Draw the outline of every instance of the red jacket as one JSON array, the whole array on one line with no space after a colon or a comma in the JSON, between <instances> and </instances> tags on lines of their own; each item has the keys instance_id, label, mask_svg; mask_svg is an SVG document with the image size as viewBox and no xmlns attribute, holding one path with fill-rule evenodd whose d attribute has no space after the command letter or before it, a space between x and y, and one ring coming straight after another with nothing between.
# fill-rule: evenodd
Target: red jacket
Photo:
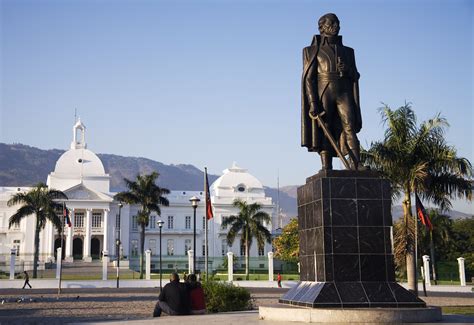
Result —
<instances>
[{"instance_id":1,"label":"red jacket","mask_svg":"<svg viewBox=\"0 0 474 325\"><path fill-rule=\"evenodd\" d=\"M204 292L202 287L196 287L190 291L191 305L191 310L201 310L206 309L205 301Z\"/></svg>"}]
</instances>

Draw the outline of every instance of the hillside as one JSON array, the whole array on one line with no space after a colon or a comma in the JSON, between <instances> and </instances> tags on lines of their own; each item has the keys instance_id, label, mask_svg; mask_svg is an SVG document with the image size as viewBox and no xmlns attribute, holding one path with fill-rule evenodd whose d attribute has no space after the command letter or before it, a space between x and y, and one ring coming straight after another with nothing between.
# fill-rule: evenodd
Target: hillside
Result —
<instances>
[{"instance_id":1,"label":"hillside","mask_svg":"<svg viewBox=\"0 0 474 325\"><path fill-rule=\"evenodd\" d=\"M138 157L127 157L110 154L98 154L104 165L105 170L111 177L111 190L115 192L125 189L123 178L134 179L137 174L158 171L160 175L159 182L160 186L173 190L203 190L203 172L194 166L187 164L168 165L150 159ZM56 149L44 150L21 144L8 144L0 143L0 186L29 186L41 182L46 182L48 174L54 170L56 161L64 151ZM292 216L296 216L296 199L280 191L280 205L284 213ZM275 204L278 195L276 189L266 187L265 190L267 195L273 198ZM210 183L214 182L219 176L209 174Z\"/></svg>"}]
</instances>

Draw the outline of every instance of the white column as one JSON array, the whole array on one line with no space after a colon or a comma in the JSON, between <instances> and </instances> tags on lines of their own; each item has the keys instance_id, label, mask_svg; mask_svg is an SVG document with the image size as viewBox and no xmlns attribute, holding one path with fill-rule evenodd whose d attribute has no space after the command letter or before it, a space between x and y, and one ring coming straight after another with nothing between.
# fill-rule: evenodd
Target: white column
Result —
<instances>
[{"instance_id":1,"label":"white column","mask_svg":"<svg viewBox=\"0 0 474 325\"><path fill-rule=\"evenodd\" d=\"M228 281L231 282L233 281L233 254L232 252L228 252L227 254L228 262Z\"/></svg>"},{"instance_id":2,"label":"white column","mask_svg":"<svg viewBox=\"0 0 474 325\"><path fill-rule=\"evenodd\" d=\"M47 261L53 261L54 259L54 233L55 228L52 223L49 220L47 224L48 226L46 233L47 251Z\"/></svg>"},{"instance_id":3,"label":"white column","mask_svg":"<svg viewBox=\"0 0 474 325\"><path fill-rule=\"evenodd\" d=\"M57 249L57 255L56 268L56 279L59 279L60 276L60 272L62 260L62 248L60 247L58 248Z\"/></svg>"},{"instance_id":4,"label":"white column","mask_svg":"<svg viewBox=\"0 0 474 325\"><path fill-rule=\"evenodd\" d=\"M151 249L150 251L149 249L145 251L145 258L146 276L146 280L150 280L151 278Z\"/></svg>"},{"instance_id":5,"label":"white column","mask_svg":"<svg viewBox=\"0 0 474 325\"><path fill-rule=\"evenodd\" d=\"M108 251L104 250L103 253L103 257L102 261L103 263L102 276L102 280L107 280L107 270L109 259L108 255Z\"/></svg>"},{"instance_id":6,"label":"white column","mask_svg":"<svg viewBox=\"0 0 474 325\"><path fill-rule=\"evenodd\" d=\"M11 249L10 262L10 275L9 279L14 281L15 267L16 249L14 248Z\"/></svg>"},{"instance_id":7,"label":"white column","mask_svg":"<svg viewBox=\"0 0 474 325\"><path fill-rule=\"evenodd\" d=\"M428 255L424 255L422 256L423 262L423 267L425 282L426 286L430 287L431 286L430 275L429 263L430 259Z\"/></svg>"},{"instance_id":8,"label":"white column","mask_svg":"<svg viewBox=\"0 0 474 325\"><path fill-rule=\"evenodd\" d=\"M459 270L460 282L461 286L466 286L465 266L464 263L465 259L462 257L458 257L460 258L457 258L459 266Z\"/></svg>"},{"instance_id":9,"label":"white column","mask_svg":"<svg viewBox=\"0 0 474 325\"><path fill-rule=\"evenodd\" d=\"M69 227L66 223L65 226L67 230L66 245L66 252L65 261L68 262L73 262L73 254L72 256L73 250L73 238L74 218L74 210L72 210L70 215L71 223L71 227Z\"/></svg>"},{"instance_id":10,"label":"white column","mask_svg":"<svg viewBox=\"0 0 474 325\"><path fill-rule=\"evenodd\" d=\"M193 250L188 250L188 274L192 274L194 273L193 266Z\"/></svg>"},{"instance_id":11,"label":"white column","mask_svg":"<svg viewBox=\"0 0 474 325\"><path fill-rule=\"evenodd\" d=\"M269 281L274 281L274 277L273 256L273 252L268 252L268 271Z\"/></svg>"},{"instance_id":12,"label":"white column","mask_svg":"<svg viewBox=\"0 0 474 325\"><path fill-rule=\"evenodd\" d=\"M104 238L103 248L104 250L108 250L108 215L109 209L104 209L104 213L103 228L103 240Z\"/></svg>"},{"instance_id":13,"label":"white column","mask_svg":"<svg viewBox=\"0 0 474 325\"><path fill-rule=\"evenodd\" d=\"M85 227L84 248L84 255L83 260L87 262L92 262L91 253L91 228L92 222L91 217L92 219L91 213L91 209L87 209L86 211L85 222Z\"/></svg>"}]
</instances>

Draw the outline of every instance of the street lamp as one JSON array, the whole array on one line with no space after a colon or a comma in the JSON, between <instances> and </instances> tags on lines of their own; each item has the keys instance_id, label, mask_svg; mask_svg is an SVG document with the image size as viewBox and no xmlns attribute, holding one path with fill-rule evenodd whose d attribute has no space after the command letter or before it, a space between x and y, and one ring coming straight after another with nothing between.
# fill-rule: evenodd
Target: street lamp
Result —
<instances>
[{"instance_id":1,"label":"street lamp","mask_svg":"<svg viewBox=\"0 0 474 325\"><path fill-rule=\"evenodd\" d=\"M159 238L160 242L159 247L159 252L160 260L159 258L160 276L160 293L162 289L162 229L164 222L165 221L159 220L158 219L157 224L159 228Z\"/></svg>"},{"instance_id":2,"label":"street lamp","mask_svg":"<svg viewBox=\"0 0 474 325\"><path fill-rule=\"evenodd\" d=\"M119 208L118 218L119 222L117 223L116 221L116 242L115 240L116 248L116 256L117 260L116 267L117 265L116 276L116 288L119 288L119 278L120 258L120 243L121 245L120 236L121 232L120 231L121 214L121 210L123 206L123 202L119 202L118 206Z\"/></svg>"},{"instance_id":3,"label":"street lamp","mask_svg":"<svg viewBox=\"0 0 474 325\"><path fill-rule=\"evenodd\" d=\"M192 197L191 197L189 201L191 202L194 212L193 227L194 225L193 236L193 273L196 274L196 209L200 200L198 197L194 196Z\"/></svg>"}]
</instances>

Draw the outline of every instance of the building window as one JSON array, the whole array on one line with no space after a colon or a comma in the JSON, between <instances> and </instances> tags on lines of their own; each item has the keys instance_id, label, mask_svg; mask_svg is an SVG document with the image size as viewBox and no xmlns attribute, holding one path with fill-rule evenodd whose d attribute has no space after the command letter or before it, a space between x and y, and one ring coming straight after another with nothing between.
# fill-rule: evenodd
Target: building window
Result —
<instances>
[{"instance_id":1,"label":"building window","mask_svg":"<svg viewBox=\"0 0 474 325\"><path fill-rule=\"evenodd\" d=\"M20 240L13 240L13 247L16 251L16 256L20 256Z\"/></svg>"},{"instance_id":2,"label":"building window","mask_svg":"<svg viewBox=\"0 0 474 325\"><path fill-rule=\"evenodd\" d=\"M149 248L151 251L151 256L156 255L156 240L154 239L150 239L149 242Z\"/></svg>"},{"instance_id":3,"label":"building window","mask_svg":"<svg viewBox=\"0 0 474 325\"><path fill-rule=\"evenodd\" d=\"M205 256L206 249L204 248L206 248L205 243L203 240L202 249L202 256Z\"/></svg>"},{"instance_id":4,"label":"building window","mask_svg":"<svg viewBox=\"0 0 474 325\"><path fill-rule=\"evenodd\" d=\"M153 215L151 216L150 217L149 224L149 228L151 229L155 229L156 225L156 217L157 216Z\"/></svg>"},{"instance_id":5,"label":"building window","mask_svg":"<svg viewBox=\"0 0 474 325\"><path fill-rule=\"evenodd\" d=\"M204 215L202 218L202 229L204 230L206 226L206 218Z\"/></svg>"},{"instance_id":6,"label":"building window","mask_svg":"<svg viewBox=\"0 0 474 325\"><path fill-rule=\"evenodd\" d=\"M137 257L138 255L138 240L131 240L131 253L132 257Z\"/></svg>"},{"instance_id":7,"label":"building window","mask_svg":"<svg viewBox=\"0 0 474 325\"><path fill-rule=\"evenodd\" d=\"M259 247L258 250L258 256L264 256L265 252L264 247Z\"/></svg>"},{"instance_id":8,"label":"building window","mask_svg":"<svg viewBox=\"0 0 474 325\"><path fill-rule=\"evenodd\" d=\"M240 254L241 256L245 256L245 245L241 245L240 248Z\"/></svg>"},{"instance_id":9,"label":"building window","mask_svg":"<svg viewBox=\"0 0 474 325\"><path fill-rule=\"evenodd\" d=\"M185 229L191 229L191 216L186 216L185 219Z\"/></svg>"},{"instance_id":10,"label":"building window","mask_svg":"<svg viewBox=\"0 0 474 325\"><path fill-rule=\"evenodd\" d=\"M167 255L169 256L173 256L174 254L174 240L172 239L168 239L167 242Z\"/></svg>"},{"instance_id":11,"label":"building window","mask_svg":"<svg viewBox=\"0 0 474 325\"><path fill-rule=\"evenodd\" d=\"M120 215L118 214L116 214L116 224L115 222L116 229L120 229L121 225Z\"/></svg>"},{"instance_id":12,"label":"building window","mask_svg":"<svg viewBox=\"0 0 474 325\"><path fill-rule=\"evenodd\" d=\"M168 229L174 229L174 217L172 216L168 216Z\"/></svg>"},{"instance_id":13,"label":"building window","mask_svg":"<svg viewBox=\"0 0 474 325\"><path fill-rule=\"evenodd\" d=\"M221 245L221 255L224 256L226 255L228 248L227 240L223 239L225 240L222 240Z\"/></svg>"},{"instance_id":14,"label":"building window","mask_svg":"<svg viewBox=\"0 0 474 325\"><path fill-rule=\"evenodd\" d=\"M133 216L132 219L132 230L137 230L138 226L137 221L137 216Z\"/></svg>"},{"instance_id":15,"label":"building window","mask_svg":"<svg viewBox=\"0 0 474 325\"><path fill-rule=\"evenodd\" d=\"M188 251L192 249L191 243L191 239L186 239L185 242L185 246L184 244L185 249L185 253L186 257L188 255Z\"/></svg>"},{"instance_id":16,"label":"building window","mask_svg":"<svg viewBox=\"0 0 474 325\"><path fill-rule=\"evenodd\" d=\"M100 213L92 213L92 228L102 228L102 214Z\"/></svg>"},{"instance_id":17,"label":"building window","mask_svg":"<svg viewBox=\"0 0 474 325\"><path fill-rule=\"evenodd\" d=\"M78 212L74 214L74 227L77 228L83 228L84 226L84 213L82 212Z\"/></svg>"}]
</instances>

